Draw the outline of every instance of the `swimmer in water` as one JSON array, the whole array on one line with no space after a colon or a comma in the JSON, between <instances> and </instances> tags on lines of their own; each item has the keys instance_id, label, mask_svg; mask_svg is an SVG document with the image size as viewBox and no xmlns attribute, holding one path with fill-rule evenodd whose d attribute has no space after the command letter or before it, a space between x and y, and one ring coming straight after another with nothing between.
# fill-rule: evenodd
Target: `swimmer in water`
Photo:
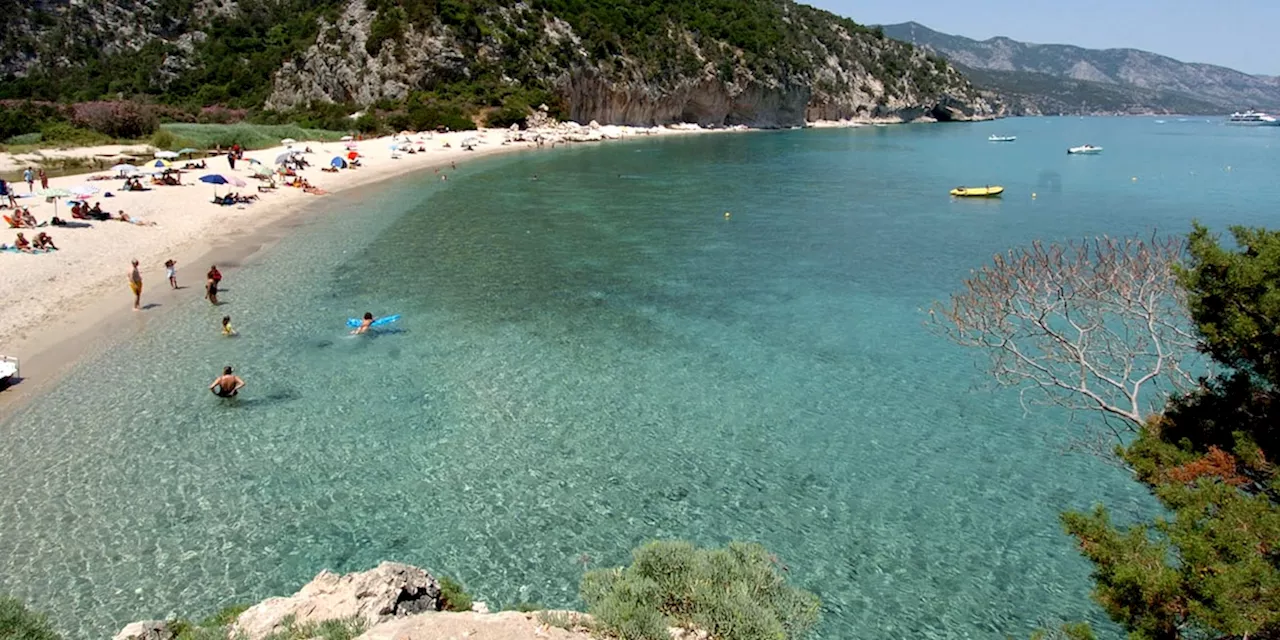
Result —
<instances>
[{"instance_id":1,"label":"swimmer in water","mask_svg":"<svg viewBox=\"0 0 1280 640\"><path fill-rule=\"evenodd\" d=\"M213 382L209 387L210 391L223 398L229 398L234 396L245 386L245 382L240 378L234 374L232 367L228 366L223 369L223 374L217 378Z\"/></svg>"},{"instance_id":2,"label":"swimmer in water","mask_svg":"<svg viewBox=\"0 0 1280 640\"><path fill-rule=\"evenodd\" d=\"M366 312L363 317L360 326L351 332L352 335L364 334L368 331L375 319L373 315L369 312Z\"/></svg>"},{"instance_id":3,"label":"swimmer in water","mask_svg":"<svg viewBox=\"0 0 1280 640\"><path fill-rule=\"evenodd\" d=\"M224 316L221 322L222 334L225 336L237 336L238 334L232 327L230 323L230 316Z\"/></svg>"}]
</instances>

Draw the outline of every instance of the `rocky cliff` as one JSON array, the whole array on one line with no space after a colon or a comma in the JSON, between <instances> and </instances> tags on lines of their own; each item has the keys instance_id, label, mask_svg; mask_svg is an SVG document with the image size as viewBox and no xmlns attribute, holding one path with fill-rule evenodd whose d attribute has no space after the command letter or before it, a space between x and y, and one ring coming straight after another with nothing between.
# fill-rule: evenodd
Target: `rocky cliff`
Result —
<instances>
[{"instance_id":1,"label":"rocky cliff","mask_svg":"<svg viewBox=\"0 0 1280 640\"><path fill-rule=\"evenodd\" d=\"M1135 112L1219 114L1247 108L1280 109L1280 86L1273 77L1255 76L1215 65L1182 62L1165 56L1134 49L1096 50L1067 45L1026 43L1002 37L980 41L935 31L917 23L911 22L882 27L886 35L930 50L969 72L976 85L1012 97L1011 106L1016 110L1077 113L1082 112Z\"/></svg>"},{"instance_id":2,"label":"rocky cliff","mask_svg":"<svg viewBox=\"0 0 1280 640\"><path fill-rule=\"evenodd\" d=\"M446 611L440 583L427 571L408 565L384 562L373 570L341 576L325 571L291 596L271 598L246 609L213 617L200 624L182 620L150 620L131 623L117 633L113 640L176 640L180 638L236 638L240 640L297 639L340 637L362 640L437 640L447 638L468 638L472 640L528 640L539 639L584 640L593 637L586 628L591 618L569 611L490 613L484 603L474 602L472 611Z\"/></svg>"},{"instance_id":3,"label":"rocky cliff","mask_svg":"<svg viewBox=\"0 0 1280 640\"><path fill-rule=\"evenodd\" d=\"M315 0L203 0L177 3L167 0L108 0L97 2L0 0L14 16L1 31L0 72L7 75L9 90L58 99L147 94L161 100L291 108L320 102L360 107L414 99L465 99L480 108L499 108L512 101L547 96L571 119L638 126L688 121L708 125L795 126L814 119L961 120L990 117L997 111L956 69L930 54L834 15L786 0L722 0L693 4L667 0L600 4L578 0Z\"/></svg>"}]
</instances>

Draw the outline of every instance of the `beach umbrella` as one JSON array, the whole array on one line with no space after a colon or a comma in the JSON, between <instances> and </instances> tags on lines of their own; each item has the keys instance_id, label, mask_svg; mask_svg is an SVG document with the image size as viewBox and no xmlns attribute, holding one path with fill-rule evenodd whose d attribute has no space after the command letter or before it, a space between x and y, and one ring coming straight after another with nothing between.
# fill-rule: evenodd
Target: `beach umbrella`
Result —
<instances>
[{"instance_id":1,"label":"beach umbrella","mask_svg":"<svg viewBox=\"0 0 1280 640\"><path fill-rule=\"evenodd\" d=\"M340 141L347 142L354 140L353 136L349 135L345 135L340 138Z\"/></svg>"},{"instance_id":2,"label":"beach umbrella","mask_svg":"<svg viewBox=\"0 0 1280 640\"><path fill-rule=\"evenodd\" d=\"M359 153L353 150L348 152L347 156L348 160L355 160L358 156L359 158Z\"/></svg>"},{"instance_id":3,"label":"beach umbrella","mask_svg":"<svg viewBox=\"0 0 1280 640\"><path fill-rule=\"evenodd\" d=\"M231 184L238 187L243 187L247 184L242 180L234 176L227 176L223 174L210 174L199 177L199 181L207 183L217 185Z\"/></svg>"},{"instance_id":4,"label":"beach umbrella","mask_svg":"<svg viewBox=\"0 0 1280 640\"><path fill-rule=\"evenodd\" d=\"M288 146L296 143L296 140L291 138L286 138L281 141L281 144Z\"/></svg>"},{"instance_id":5,"label":"beach umbrella","mask_svg":"<svg viewBox=\"0 0 1280 640\"><path fill-rule=\"evenodd\" d=\"M274 164L282 164L292 159L295 153L292 152L286 152L276 157Z\"/></svg>"},{"instance_id":6,"label":"beach umbrella","mask_svg":"<svg viewBox=\"0 0 1280 640\"><path fill-rule=\"evenodd\" d=\"M273 174L271 171L262 166L257 166L251 170L251 175L258 177L269 177Z\"/></svg>"},{"instance_id":7,"label":"beach umbrella","mask_svg":"<svg viewBox=\"0 0 1280 640\"><path fill-rule=\"evenodd\" d=\"M67 191L76 196L83 197L87 197L96 194L101 190L98 187L86 184L78 184L68 188Z\"/></svg>"},{"instance_id":8,"label":"beach umbrella","mask_svg":"<svg viewBox=\"0 0 1280 640\"><path fill-rule=\"evenodd\" d=\"M259 160L255 158L250 158L246 161L248 161L250 165L262 165L262 161Z\"/></svg>"},{"instance_id":9,"label":"beach umbrella","mask_svg":"<svg viewBox=\"0 0 1280 640\"><path fill-rule=\"evenodd\" d=\"M154 153L154 157L162 159L176 159L179 155L178 153L171 151L158 151Z\"/></svg>"},{"instance_id":10,"label":"beach umbrella","mask_svg":"<svg viewBox=\"0 0 1280 640\"><path fill-rule=\"evenodd\" d=\"M37 191L38 196L53 200L55 207L54 215L57 216L57 202L59 198L70 197L74 195L70 190L59 188L50 188Z\"/></svg>"},{"instance_id":11,"label":"beach umbrella","mask_svg":"<svg viewBox=\"0 0 1280 640\"><path fill-rule=\"evenodd\" d=\"M181 149L177 153L180 155L199 153L199 149L189 148L190 147Z\"/></svg>"},{"instance_id":12,"label":"beach umbrella","mask_svg":"<svg viewBox=\"0 0 1280 640\"><path fill-rule=\"evenodd\" d=\"M340 157L335 157L331 160L330 165L335 168L343 169L347 168L348 164L346 160Z\"/></svg>"},{"instance_id":13,"label":"beach umbrella","mask_svg":"<svg viewBox=\"0 0 1280 640\"><path fill-rule=\"evenodd\" d=\"M125 163L127 164L119 164L111 167L109 171L120 174L129 174L138 172L139 168L133 165Z\"/></svg>"},{"instance_id":14,"label":"beach umbrella","mask_svg":"<svg viewBox=\"0 0 1280 640\"><path fill-rule=\"evenodd\" d=\"M158 159L153 162L149 162L144 166L148 168L162 169L170 167L173 164L167 160L163 159Z\"/></svg>"},{"instance_id":15,"label":"beach umbrella","mask_svg":"<svg viewBox=\"0 0 1280 640\"><path fill-rule=\"evenodd\" d=\"M354 142L350 142L345 145L345 149L352 150L358 148L358 144Z\"/></svg>"}]
</instances>

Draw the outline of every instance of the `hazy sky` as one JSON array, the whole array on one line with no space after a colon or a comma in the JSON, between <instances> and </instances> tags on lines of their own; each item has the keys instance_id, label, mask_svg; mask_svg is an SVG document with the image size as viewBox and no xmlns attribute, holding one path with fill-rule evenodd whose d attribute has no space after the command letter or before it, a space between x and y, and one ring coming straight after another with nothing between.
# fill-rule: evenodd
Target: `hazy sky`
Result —
<instances>
[{"instance_id":1,"label":"hazy sky","mask_svg":"<svg viewBox=\"0 0 1280 640\"><path fill-rule=\"evenodd\" d=\"M1252 73L1280 75L1280 11L1280 0L1020 0L978 0L970 3L953 0L800 0L868 24L890 24L914 20L935 30L980 40L999 35L1030 42L1076 45L1091 48L1131 47L1163 54L1185 61L1213 63Z\"/></svg>"}]
</instances>

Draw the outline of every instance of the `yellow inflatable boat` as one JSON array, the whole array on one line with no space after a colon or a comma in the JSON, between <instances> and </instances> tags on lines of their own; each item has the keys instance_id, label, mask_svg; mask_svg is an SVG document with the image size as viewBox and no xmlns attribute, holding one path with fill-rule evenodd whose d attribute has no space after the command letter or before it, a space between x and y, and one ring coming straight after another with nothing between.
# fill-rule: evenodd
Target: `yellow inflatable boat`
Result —
<instances>
[{"instance_id":1,"label":"yellow inflatable boat","mask_svg":"<svg viewBox=\"0 0 1280 640\"><path fill-rule=\"evenodd\" d=\"M1001 186L986 186L984 187L958 187L950 191L950 195L957 197L991 197L1000 196L1005 189Z\"/></svg>"}]
</instances>

